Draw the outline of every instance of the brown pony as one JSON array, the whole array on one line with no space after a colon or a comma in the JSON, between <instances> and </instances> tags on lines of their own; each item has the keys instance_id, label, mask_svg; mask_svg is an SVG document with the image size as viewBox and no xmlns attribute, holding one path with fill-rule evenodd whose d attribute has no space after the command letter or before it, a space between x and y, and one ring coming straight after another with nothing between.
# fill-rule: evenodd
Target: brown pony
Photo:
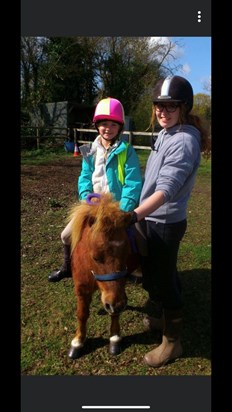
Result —
<instances>
[{"instance_id":1,"label":"brown pony","mask_svg":"<svg viewBox=\"0 0 232 412\"><path fill-rule=\"evenodd\" d=\"M90 194L87 198L86 202L81 202L74 207L70 214L70 220L73 219L71 240L72 266L72 275L75 287L75 291L77 299L77 315L78 325L75 337L72 341L68 355L71 359L75 359L81 356L87 332L87 322L90 311L89 311L93 293L98 289L100 290L101 298L104 308L109 314L111 319L109 353L116 356L120 351L120 327L119 320L120 312L126 307L127 299L125 288L128 256L131 252L131 247L126 230L129 224L131 217L131 212L126 213L120 210L119 203L112 200L111 194Z\"/></svg>"}]
</instances>

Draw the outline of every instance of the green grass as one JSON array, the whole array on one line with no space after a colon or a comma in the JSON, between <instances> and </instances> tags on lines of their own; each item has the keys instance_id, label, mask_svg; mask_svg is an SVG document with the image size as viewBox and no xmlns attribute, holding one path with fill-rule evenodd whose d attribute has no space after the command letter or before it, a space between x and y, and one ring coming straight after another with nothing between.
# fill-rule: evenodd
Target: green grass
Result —
<instances>
[{"instance_id":1,"label":"green grass","mask_svg":"<svg viewBox=\"0 0 232 412\"><path fill-rule=\"evenodd\" d=\"M66 152L63 147L55 148L50 147L52 148L47 148L30 150L26 150L22 151L21 158L21 165L34 165L47 164L52 161L62 160L63 158L67 158L73 156L73 154L69 152Z\"/></svg>"},{"instance_id":2,"label":"green grass","mask_svg":"<svg viewBox=\"0 0 232 412\"><path fill-rule=\"evenodd\" d=\"M102 307L98 293L94 294L88 326L88 338L86 342L86 353L77 361L70 361L66 355L76 331L76 303L72 280L66 279L56 284L52 284L47 281L48 274L62 263L62 250L60 234L65 225L65 220L69 206L76 198L76 182L80 169L81 159L63 151L35 151L22 154L21 217L21 370L23 375L177 375L211 375L211 317L210 313L211 281L211 161L202 159L188 209L188 228L180 248L179 269L183 287L184 309L183 356L177 361L162 368L156 369L146 367L143 362L143 355L158 343L157 337L148 332L144 332L142 321L144 315L142 307L147 297L141 285L127 284L128 308L121 316L121 328L123 336L123 351L118 357L112 357L108 354L109 316L100 314ZM150 151L140 151L138 152L142 169Z\"/></svg>"}]
</instances>

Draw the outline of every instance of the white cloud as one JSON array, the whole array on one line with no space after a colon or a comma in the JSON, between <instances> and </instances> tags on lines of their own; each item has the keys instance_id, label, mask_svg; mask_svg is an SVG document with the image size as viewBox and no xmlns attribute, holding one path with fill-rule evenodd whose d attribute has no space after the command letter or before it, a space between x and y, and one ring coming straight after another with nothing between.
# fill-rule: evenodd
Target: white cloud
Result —
<instances>
[{"instance_id":1,"label":"white cloud","mask_svg":"<svg viewBox=\"0 0 232 412\"><path fill-rule=\"evenodd\" d=\"M183 75L188 75L191 71L191 69L188 63L184 63L186 64L183 64L181 70L179 71L181 71Z\"/></svg>"},{"instance_id":2,"label":"white cloud","mask_svg":"<svg viewBox=\"0 0 232 412\"><path fill-rule=\"evenodd\" d=\"M171 39L173 38L171 37L154 37L154 36L149 38L149 45L151 48L157 46L164 46L161 50L165 50L165 46L169 47L170 47L170 43L172 46L172 50L171 55L166 56L166 62L173 61L173 59L180 59L185 53L185 49L181 44L179 41ZM163 54L161 51L160 53L160 59L162 59L163 58ZM159 55L158 57L156 53L156 58L158 58L159 60Z\"/></svg>"},{"instance_id":3,"label":"white cloud","mask_svg":"<svg viewBox=\"0 0 232 412\"><path fill-rule=\"evenodd\" d=\"M157 44L168 44L170 42L170 38L168 37L150 37L149 41L149 45L152 46L156 45Z\"/></svg>"}]
</instances>

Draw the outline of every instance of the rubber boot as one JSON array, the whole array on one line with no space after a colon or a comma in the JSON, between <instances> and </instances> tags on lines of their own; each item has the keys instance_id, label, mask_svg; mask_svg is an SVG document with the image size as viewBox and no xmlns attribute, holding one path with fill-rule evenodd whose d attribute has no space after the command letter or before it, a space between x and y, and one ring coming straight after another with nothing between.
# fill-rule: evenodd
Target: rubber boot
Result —
<instances>
[{"instance_id":1,"label":"rubber boot","mask_svg":"<svg viewBox=\"0 0 232 412\"><path fill-rule=\"evenodd\" d=\"M71 250L70 245L64 245L64 261L62 265L59 270L55 271L52 272L48 277L48 281L51 282L57 282L63 279L64 278L68 278L72 277L71 267L70 248Z\"/></svg>"},{"instance_id":2,"label":"rubber boot","mask_svg":"<svg viewBox=\"0 0 232 412\"><path fill-rule=\"evenodd\" d=\"M162 343L156 348L146 354L144 358L144 362L148 365L157 368L165 365L169 362L174 360L182 355L183 351L182 346L180 340L180 334L181 336L183 322L182 317L182 310L169 311L171 310L164 310L164 322L165 324L163 332Z\"/></svg>"},{"instance_id":3,"label":"rubber boot","mask_svg":"<svg viewBox=\"0 0 232 412\"><path fill-rule=\"evenodd\" d=\"M144 318L143 320L143 324L146 330L149 331L163 331L164 327L164 320L162 303L158 301L154 301L149 298L145 304L144 308L147 314Z\"/></svg>"}]
</instances>

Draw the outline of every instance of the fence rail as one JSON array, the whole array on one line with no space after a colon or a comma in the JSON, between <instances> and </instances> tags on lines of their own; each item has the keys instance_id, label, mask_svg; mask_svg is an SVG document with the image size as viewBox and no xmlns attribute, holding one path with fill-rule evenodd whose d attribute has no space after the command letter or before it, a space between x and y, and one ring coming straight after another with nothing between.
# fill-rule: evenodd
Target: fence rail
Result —
<instances>
[{"instance_id":1,"label":"fence rail","mask_svg":"<svg viewBox=\"0 0 232 412\"><path fill-rule=\"evenodd\" d=\"M36 139L36 146L38 150L41 146L41 143L45 141L50 139L53 144L62 139L71 140L78 144L85 143L92 143L93 139L91 141L90 134L98 135L96 129L72 128L51 127L21 126L21 140L24 141L30 139ZM150 149L150 138L147 145L141 144L141 140L144 141L144 137L151 137L153 132L127 131L123 131L122 135L128 135L128 142L132 144L135 149ZM153 133L155 136L159 133Z\"/></svg>"}]
</instances>

